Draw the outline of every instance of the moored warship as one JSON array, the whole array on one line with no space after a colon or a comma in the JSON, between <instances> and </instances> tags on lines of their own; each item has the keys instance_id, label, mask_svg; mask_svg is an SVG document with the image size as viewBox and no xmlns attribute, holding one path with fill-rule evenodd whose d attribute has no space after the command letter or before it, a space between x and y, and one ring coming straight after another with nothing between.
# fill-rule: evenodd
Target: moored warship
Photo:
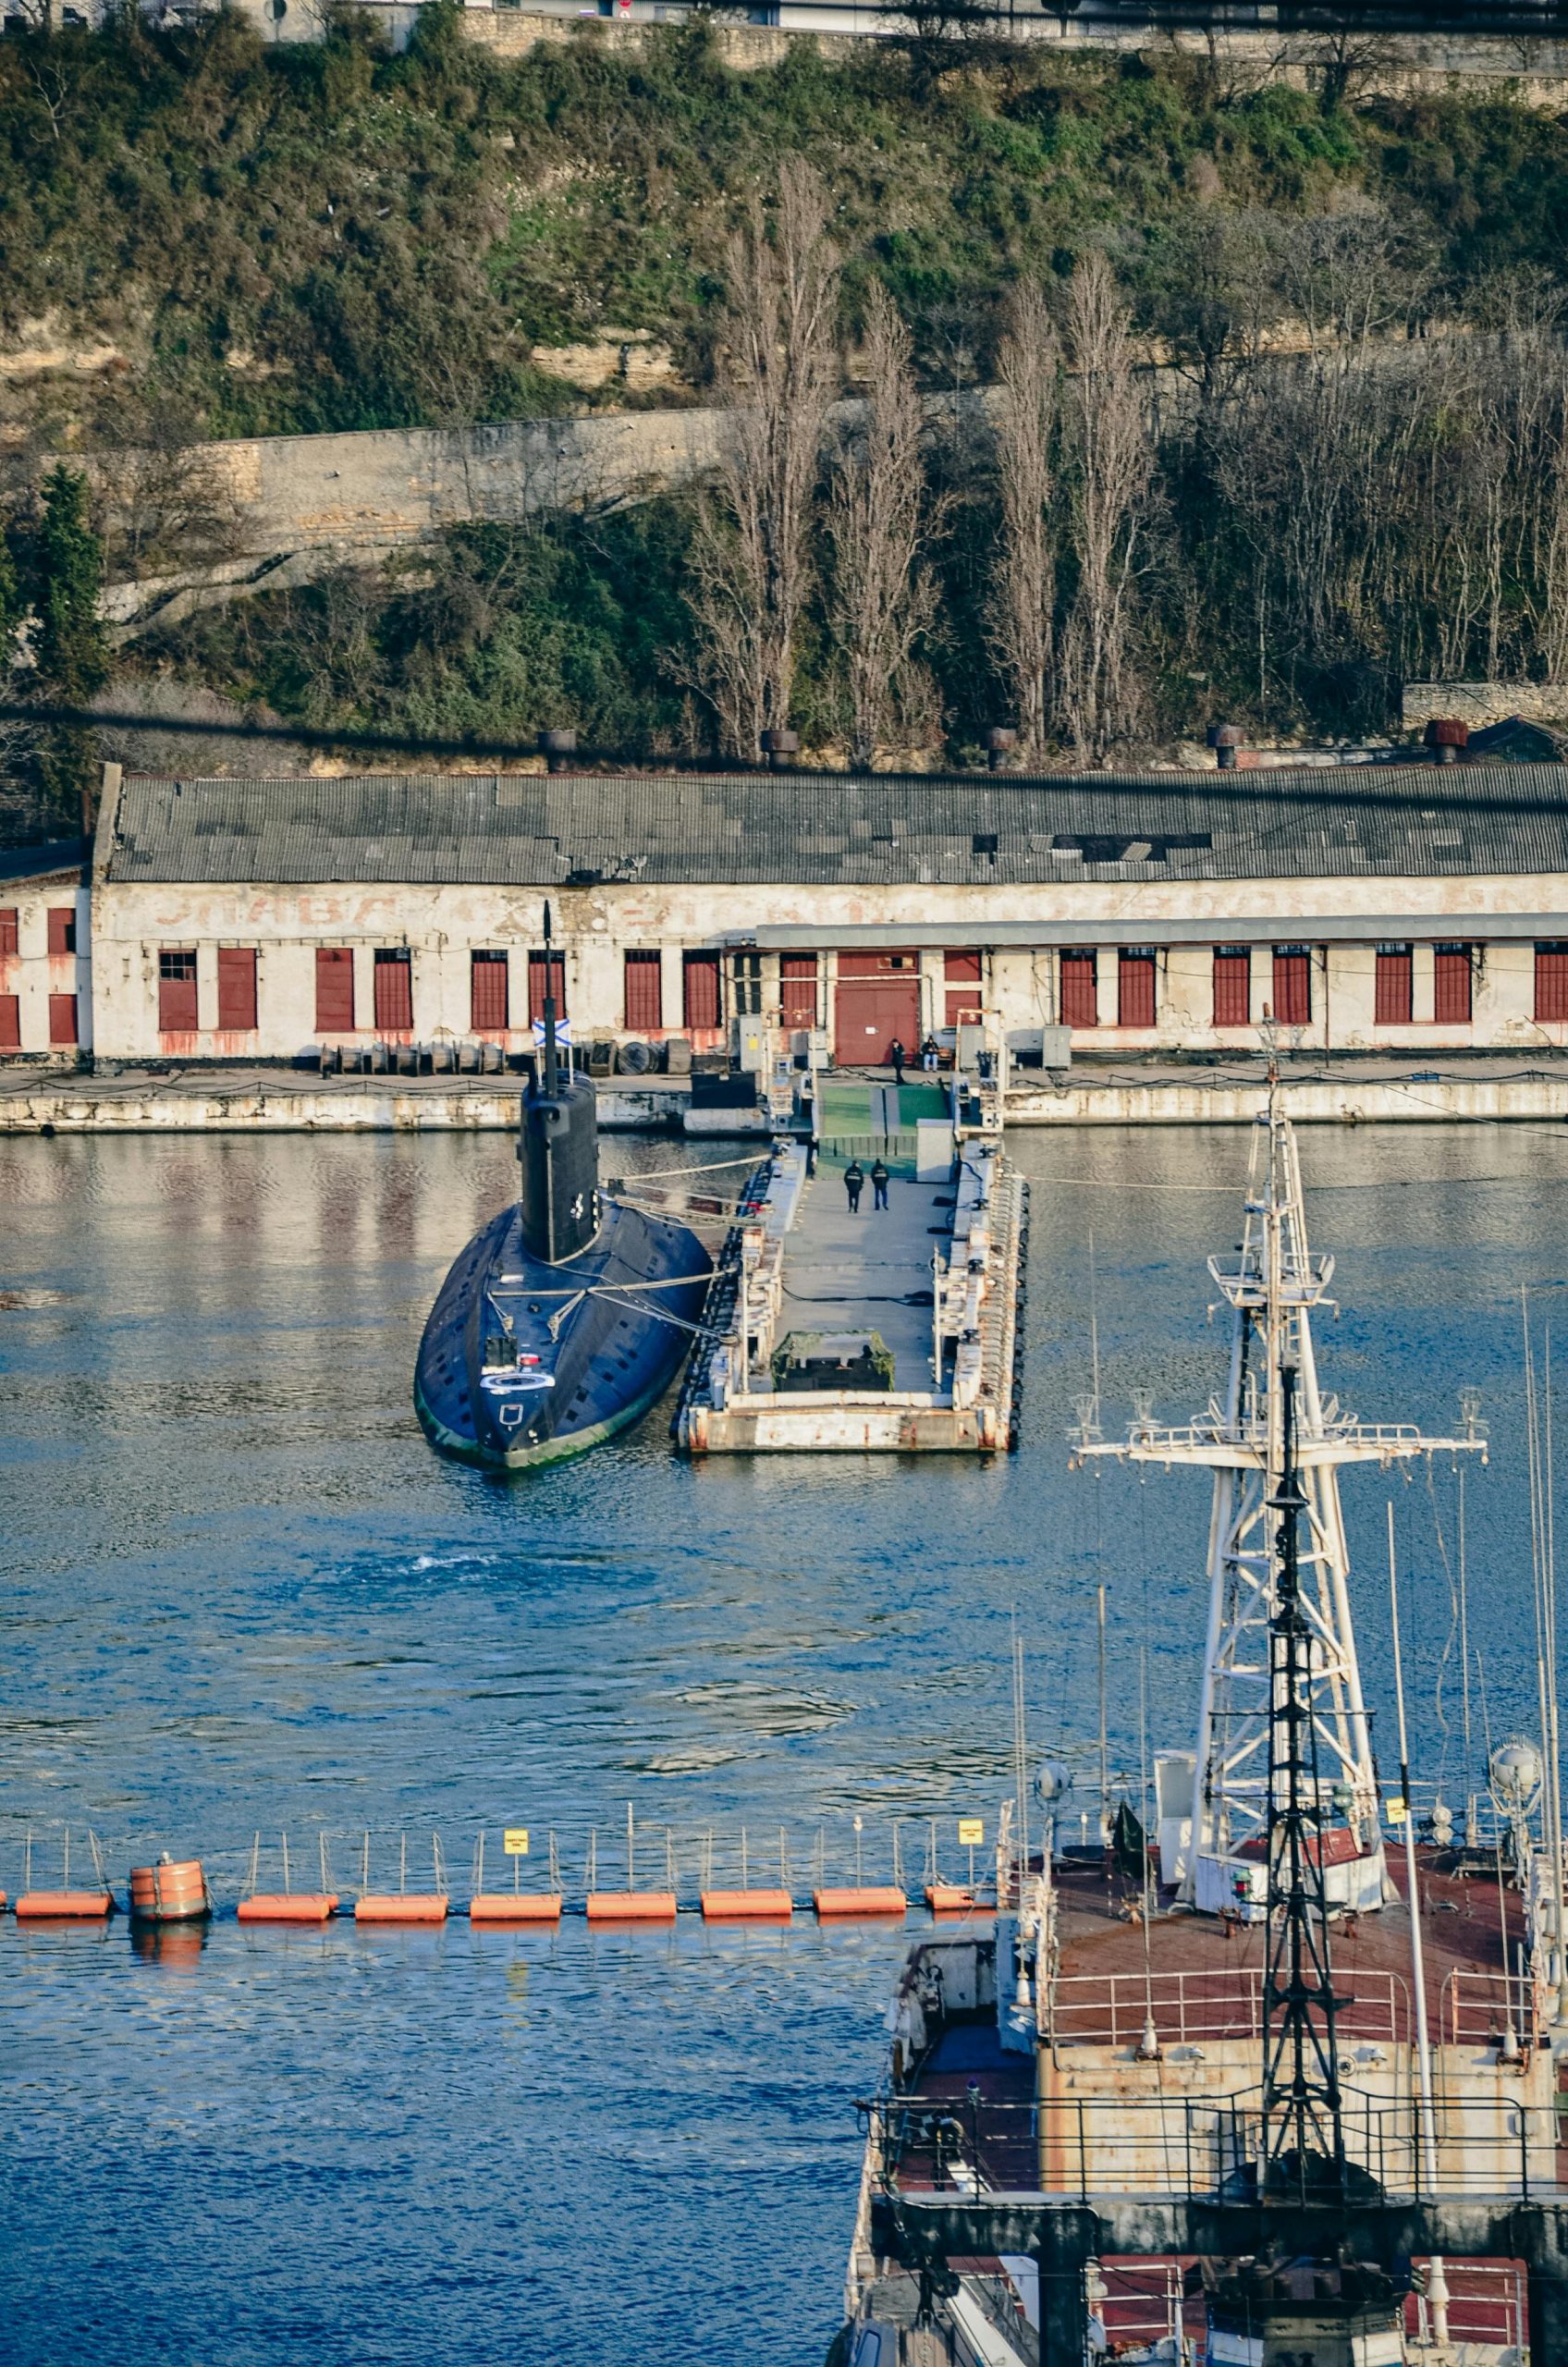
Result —
<instances>
[{"instance_id":1,"label":"moored warship","mask_svg":"<svg viewBox=\"0 0 1568 2367\"><path fill-rule=\"evenodd\" d=\"M1086 1417L1077 1453L1211 1467L1210 1607L1195 1749L1157 1756L1151 1829L1102 1795L1097 1839L1064 1814L1071 1777L1047 1766L1030 1790L1020 1773L997 1835L995 1907L914 1944L895 1993L887 2078L861 2106L869 2130L836 2361L858 2367L1089 2367L1107 2358L1247 2367L1557 2367L1568 2358L1568 2152L1560 2137L1559 2090L1568 2070L1561 1795L1551 1750L1515 1741L1488 1753L1487 1802L1413 1808L1397 1655L1400 1775L1385 1784L1374 1761L1355 1649L1337 1468L1484 1447L1472 1403L1454 1439L1361 1422L1318 1391L1311 1323L1332 1267L1309 1250L1292 1130L1272 1109L1258 1123L1242 1249L1210 1269L1233 1318L1229 1385L1194 1423L1163 1428L1141 1411L1125 1441L1107 1447ZM1543 1680L1543 1732L1555 1733L1555 1679Z\"/></svg>"},{"instance_id":2,"label":"moored warship","mask_svg":"<svg viewBox=\"0 0 1568 2367\"><path fill-rule=\"evenodd\" d=\"M440 1451L482 1466L512 1470L580 1453L640 1418L673 1380L689 1350L712 1269L709 1255L690 1227L607 1196L599 1186L594 1083L561 1062L554 994L546 993L539 1065L523 1096L519 1136L520 1196L469 1243L451 1267L426 1322L416 1361L413 1402L426 1434Z\"/></svg>"}]
</instances>

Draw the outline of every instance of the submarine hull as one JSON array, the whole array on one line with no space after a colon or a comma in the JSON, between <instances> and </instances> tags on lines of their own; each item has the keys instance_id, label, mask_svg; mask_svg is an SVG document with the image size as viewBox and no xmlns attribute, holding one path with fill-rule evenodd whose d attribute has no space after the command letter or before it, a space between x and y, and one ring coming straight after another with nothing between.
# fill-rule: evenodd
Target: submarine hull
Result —
<instances>
[{"instance_id":1,"label":"submarine hull","mask_svg":"<svg viewBox=\"0 0 1568 2367\"><path fill-rule=\"evenodd\" d=\"M564 1263L549 1264L525 1248L520 1209L511 1206L477 1234L453 1263L426 1323L416 1364L413 1403L429 1441L442 1452L481 1467L514 1471L579 1454L642 1417L667 1388L685 1360L705 1296L712 1260L690 1228L605 1201L598 1231L588 1245Z\"/></svg>"}]
</instances>

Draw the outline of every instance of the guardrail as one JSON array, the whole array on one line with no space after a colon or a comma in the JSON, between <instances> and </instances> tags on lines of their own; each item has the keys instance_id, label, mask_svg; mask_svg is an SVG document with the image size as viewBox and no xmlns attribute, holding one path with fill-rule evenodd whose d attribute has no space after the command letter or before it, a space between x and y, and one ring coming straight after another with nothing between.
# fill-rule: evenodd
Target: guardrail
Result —
<instances>
[{"instance_id":1,"label":"guardrail","mask_svg":"<svg viewBox=\"0 0 1568 2367\"><path fill-rule=\"evenodd\" d=\"M1263 2030L1263 1968L1227 1967L1154 1973L1058 1976L1049 1992L1047 2027L1057 2044L1137 2045L1150 2017L1161 2045L1261 2038ZM1393 2043L1409 2037L1412 2022L1409 1989L1402 1977L1390 1972L1357 1973L1354 1991L1346 1998L1336 2022L1341 2037Z\"/></svg>"},{"instance_id":2,"label":"guardrail","mask_svg":"<svg viewBox=\"0 0 1568 2367\"><path fill-rule=\"evenodd\" d=\"M1476 1971L1456 1967L1449 1971L1440 1993L1439 2021L1439 2043L1483 2046L1501 2043L1510 2028L1522 2047L1534 2042L1539 2020L1536 1982L1526 1974Z\"/></svg>"},{"instance_id":3,"label":"guardrail","mask_svg":"<svg viewBox=\"0 0 1568 2367\"><path fill-rule=\"evenodd\" d=\"M905 2192L1042 2191L1072 2196L1087 2203L1115 2195L1182 2194L1208 2200L1243 2200L1254 2191L1264 2131L1259 2090L1219 2098L1062 2096L1026 2102L987 2097L975 2083L957 2098L899 2092L864 2104L882 2176ZM1560 2170L1556 2109L1502 2102L1483 2113L1471 2099L1438 2099L1435 2177L1428 2175L1417 2106L1350 2091L1341 2114L1349 2202L1354 2203L1358 2172L1368 2175L1386 2196L1403 2201L1468 2195L1531 2200L1568 2196Z\"/></svg>"}]
</instances>

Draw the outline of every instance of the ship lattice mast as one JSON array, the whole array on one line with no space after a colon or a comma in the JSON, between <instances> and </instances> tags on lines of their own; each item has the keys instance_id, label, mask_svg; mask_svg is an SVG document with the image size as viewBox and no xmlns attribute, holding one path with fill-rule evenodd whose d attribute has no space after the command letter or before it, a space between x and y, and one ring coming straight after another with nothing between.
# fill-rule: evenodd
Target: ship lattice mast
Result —
<instances>
[{"instance_id":1,"label":"ship lattice mast","mask_svg":"<svg viewBox=\"0 0 1568 2367\"><path fill-rule=\"evenodd\" d=\"M1254 1133L1240 1251L1209 1259L1209 1271L1232 1315L1226 1396L1192 1422L1170 1428L1137 1419L1124 1442L1102 1442L1085 1432L1075 1451L1136 1462L1208 1467L1214 1474L1208 1551L1209 1605L1189 1833L1170 1869L1183 1897L1201 1910L1262 1920L1267 1911L1272 1691L1270 1630L1278 1608L1277 1535L1283 1462L1283 1367L1292 1367L1294 1437L1303 1505L1299 1555L1301 1612L1313 1643L1307 1680L1317 1753L1318 1816L1329 1903L1366 1909L1383 1903L1384 1866L1377 1780L1348 1594L1350 1564L1337 1477L1342 1464L1404 1461L1440 1449L1486 1449L1472 1422L1464 1438L1428 1438L1409 1424L1366 1424L1319 1390L1311 1315L1325 1301L1334 1262L1309 1248L1295 1134L1272 1097Z\"/></svg>"}]
</instances>

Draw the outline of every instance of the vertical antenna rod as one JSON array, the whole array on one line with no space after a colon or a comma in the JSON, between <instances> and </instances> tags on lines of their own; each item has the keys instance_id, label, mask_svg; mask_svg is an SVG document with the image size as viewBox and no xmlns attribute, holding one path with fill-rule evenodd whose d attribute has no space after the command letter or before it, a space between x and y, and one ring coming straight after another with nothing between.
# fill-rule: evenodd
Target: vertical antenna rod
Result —
<instances>
[{"instance_id":1,"label":"vertical antenna rod","mask_svg":"<svg viewBox=\"0 0 1568 2367\"><path fill-rule=\"evenodd\" d=\"M557 1012L553 987L552 917L550 902L546 899L544 907L545 989L543 1007L545 1071L545 1093L553 1098L557 1092L558 1075L557 1038Z\"/></svg>"}]
</instances>

